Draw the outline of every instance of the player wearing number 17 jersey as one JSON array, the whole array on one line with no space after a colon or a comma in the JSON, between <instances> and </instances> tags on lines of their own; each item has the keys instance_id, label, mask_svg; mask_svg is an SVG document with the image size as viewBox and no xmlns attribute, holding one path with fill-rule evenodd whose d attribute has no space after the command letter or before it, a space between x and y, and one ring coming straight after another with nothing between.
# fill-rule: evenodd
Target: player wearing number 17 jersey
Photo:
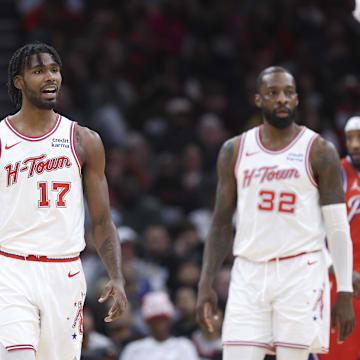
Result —
<instances>
[{"instance_id":1,"label":"player wearing number 17 jersey","mask_svg":"<svg viewBox=\"0 0 360 360\"><path fill-rule=\"evenodd\" d=\"M97 134L54 112L57 96L61 86L61 60L55 49L45 44L37 43L26 45L16 51L10 61L8 82L9 94L19 111L1 121L0 128L0 360L79 360L83 333L83 309L86 293L86 286L79 255L84 247L84 216L83 193L86 197L92 222L92 233L95 246L105 265L110 279L101 298L101 303L112 295L114 302L105 321L111 321L121 315L126 305L121 265L121 256L119 239L110 215L107 184L104 174L105 158L102 143Z\"/></svg>"},{"instance_id":2,"label":"player wearing number 17 jersey","mask_svg":"<svg viewBox=\"0 0 360 360\"><path fill-rule=\"evenodd\" d=\"M223 328L224 360L250 359L261 360L268 353L276 353L278 360L306 360L310 352L322 353L328 351L330 318L329 299L328 263L325 250L325 234L328 239L338 285L338 295L332 311L334 327L339 321L341 342L353 331L354 315L352 305L352 248L343 193L339 158L334 147L308 128L295 124L293 115L298 102L294 77L282 67L269 67L258 76L255 104L263 111L264 124L227 141L221 149L218 160L218 182L215 209L211 226L206 242L198 298L198 319L212 332L217 299L212 287L215 275L226 255L232 240L232 219L235 212L236 232L233 244L234 262Z\"/></svg>"},{"instance_id":3,"label":"player wearing number 17 jersey","mask_svg":"<svg viewBox=\"0 0 360 360\"><path fill-rule=\"evenodd\" d=\"M0 196L3 204L11 204L10 212L6 205L0 208L0 222L1 226L0 251L18 254L39 254L47 256L79 254L85 248L84 235L84 209L82 193L81 164L76 151L75 140L76 123L62 116L57 114L53 128L40 137L29 137L17 130L13 124L10 116L0 123L0 137L2 144L2 155L0 159L0 179L2 187ZM63 241L43 241L53 234L64 237Z\"/></svg>"}]
</instances>

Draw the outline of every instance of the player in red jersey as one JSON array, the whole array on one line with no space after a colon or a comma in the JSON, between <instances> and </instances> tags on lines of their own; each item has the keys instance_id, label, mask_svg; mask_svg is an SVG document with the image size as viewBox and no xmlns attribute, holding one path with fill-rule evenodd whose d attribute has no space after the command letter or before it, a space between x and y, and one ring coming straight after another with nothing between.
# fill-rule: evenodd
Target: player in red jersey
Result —
<instances>
[{"instance_id":1,"label":"player in red jersey","mask_svg":"<svg viewBox=\"0 0 360 360\"><path fill-rule=\"evenodd\" d=\"M354 297L353 302L357 325L353 332L343 344L339 345L337 341L338 333L332 333L330 340L330 352L326 355L322 355L320 359L335 360L341 359L352 360L356 360L360 359L360 346L359 342L360 336L360 246L360 117L352 117L347 121L345 129L346 144L348 155L341 160L344 183L344 187L348 218L350 225L351 236L353 243L353 254L354 258L353 265L353 275ZM336 286L333 275L330 275L332 284L331 299L333 304L336 292Z\"/></svg>"}]
</instances>

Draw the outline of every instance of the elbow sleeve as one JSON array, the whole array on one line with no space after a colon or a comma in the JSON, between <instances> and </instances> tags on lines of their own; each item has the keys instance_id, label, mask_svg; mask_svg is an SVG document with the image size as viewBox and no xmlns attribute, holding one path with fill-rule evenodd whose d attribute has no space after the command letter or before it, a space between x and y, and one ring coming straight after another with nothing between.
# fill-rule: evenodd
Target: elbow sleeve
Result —
<instances>
[{"instance_id":1,"label":"elbow sleeve","mask_svg":"<svg viewBox=\"0 0 360 360\"><path fill-rule=\"evenodd\" d=\"M337 286L337 291L351 292L353 291L352 282L353 260L353 251L349 224L347 219L346 206L343 202L339 204L326 205L321 207L329 248L333 263Z\"/></svg>"}]
</instances>

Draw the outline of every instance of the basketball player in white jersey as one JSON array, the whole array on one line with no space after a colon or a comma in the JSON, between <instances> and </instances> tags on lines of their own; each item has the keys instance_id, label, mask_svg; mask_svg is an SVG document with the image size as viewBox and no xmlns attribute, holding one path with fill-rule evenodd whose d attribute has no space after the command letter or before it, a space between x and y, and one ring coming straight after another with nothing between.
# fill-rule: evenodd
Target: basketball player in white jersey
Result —
<instances>
[{"instance_id":1,"label":"basketball player in white jersey","mask_svg":"<svg viewBox=\"0 0 360 360\"><path fill-rule=\"evenodd\" d=\"M218 182L215 209L205 248L198 297L198 319L212 331L216 315L217 297L212 287L214 279L233 241L232 219L236 209L236 232L233 246L234 262L223 329L223 360L259 360L272 353L280 360L306 360L310 352L317 353L326 352L329 344L330 317L329 302L328 262L324 252L326 234L335 270L338 295L332 311L332 327L340 326L339 342L344 341L354 328L354 314L352 306L352 247L343 194L339 157L334 147L311 130L294 122L294 112L298 104L295 81L292 75L282 67L269 67L258 76L255 103L263 112L263 124L225 142L218 157Z\"/></svg>"},{"instance_id":2,"label":"basketball player in white jersey","mask_svg":"<svg viewBox=\"0 0 360 360\"><path fill-rule=\"evenodd\" d=\"M120 242L110 215L107 183L104 174L105 159L103 145L97 134L54 112L56 101L61 85L61 60L55 49L45 44L37 43L26 45L15 52L10 61L8 84L9 94L19 111L0 122L0 360L79 360L80 356L83 328L82 312L86 293L86 284L79 256L84 247L84 217L83 190L86 197L93 225L92 232L96 248L106 267L110 279L99 301L103 302L112 296L114 302L105 321L111 321L121 315L126 305L121 263Z\"/></svg>"}]
</instances>

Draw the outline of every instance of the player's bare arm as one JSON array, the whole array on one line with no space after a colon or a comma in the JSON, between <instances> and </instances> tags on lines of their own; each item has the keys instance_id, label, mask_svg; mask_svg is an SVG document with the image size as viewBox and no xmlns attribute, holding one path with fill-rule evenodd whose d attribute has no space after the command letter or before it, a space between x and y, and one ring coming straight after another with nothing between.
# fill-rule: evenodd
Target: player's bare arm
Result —
<instances>
[{"instance_id":1,"label":"player's bare arm","mask_svg":"<svg viewBox=\"0 0 360 360\"><path fill-rule=\"evenodd\" d=\"M314 174L318 184L320 197L320 203L322 206L340 204L344 203L345 200L342 183L341 168L339 156L334 146L320 137L315 141L313 150L311 154L311 163ZM332 310L332 329L334 332L338 321L340 326L339 338L339 342L343 342L351 333L355 324L354 317L354 313L352 305L352 292L348 291L339 291ZM335 265L335 253L331 251ZM347 261L344 255L343 263ZM337 218L334 217L333 221L336 222ZM344 215L346 217L346 210ZM328 235L328 240L329 242L329 233Z\"/></svg>"},{"instance_id":2,"label":"player's bare arm","mask_svg":"<svg viewBox=\"0 0 360 360\"><path fill-rule=\"evenodd\" d=\"M320 198L320 204L324 205L340 203L345 203L345 198L342 183L341 168L339 156L334 146L329 142L320 137L315 141L311 155L311 165L319 188Z\"/></svg>"},{"instance_id":3,"label":"player's bare arm","mask_svg":"<svg viewBox=\"0 0 360 360\"><path fill-rule=\"evenodd\" d=\"M105 155L102 142L98 134L84 127L78 127L76 135L76 144L79 155L83 165L82 171L85 194L92 222L92 234L95 246L107 270L110 280L106 286L102 295L99 301L104 302L112 295L114 303L105 319L108 322L113 320L120 316L124 310L127 302L124 287L124 281L121 269L121 252L120 241L114 224L111 218L107 182L104 172L105 168Z\"/></svg>"},{"instance_id":4,"label":"player's bare arm","mask_svg":"<svg viewBox=\"0 0 360 360\"><path fill-rule=\"evenodd\" d=\"M216 294L212 287L214 279L231 247L233 236L233 230L232 219L235 209L237 196L236 181L234 173L234 168L239 140L239 136L224 143L219 153L217 165L218 181L216 193L216 200L214 212L209 232L206 241L203 259L202 271L199 286L197 309L198 320L201 325L207 327L210 332L213 332L212 317L216 316L217 298Z\"/></svg>"}]
</instances>

